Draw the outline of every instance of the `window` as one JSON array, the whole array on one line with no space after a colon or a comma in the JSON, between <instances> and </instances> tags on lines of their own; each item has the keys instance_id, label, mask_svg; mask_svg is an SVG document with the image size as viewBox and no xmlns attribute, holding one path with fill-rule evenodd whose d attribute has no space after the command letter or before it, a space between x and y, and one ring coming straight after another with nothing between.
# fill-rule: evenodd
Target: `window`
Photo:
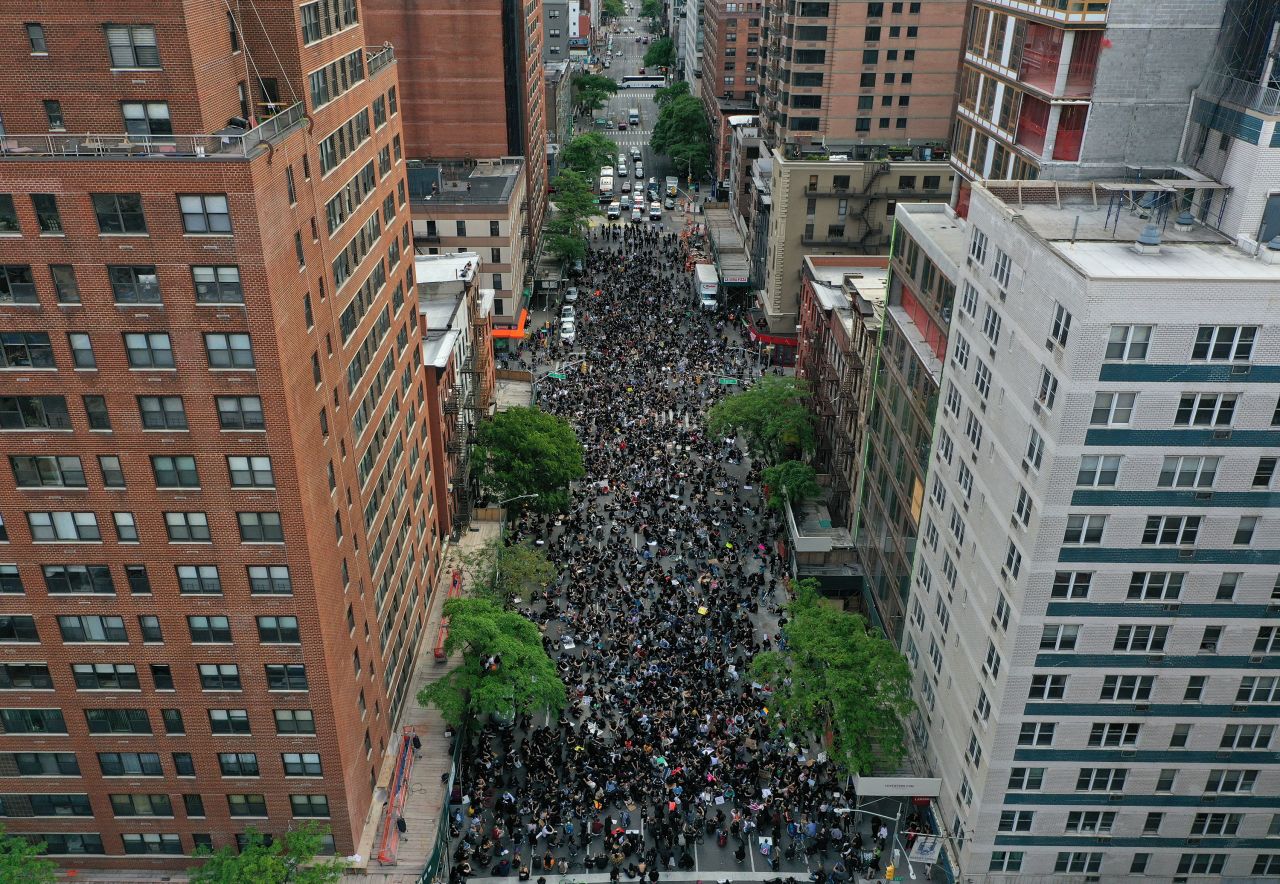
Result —
<instances>
[{"instance_id":1,"label":"window","mask_svg":"<svg viewBox=\"0 0 1280 884\"><path fill-rule=\"evenodd\" d=\"M0 616L0 642L7 643L40 643L40 638L34 622L34 618L30 616L20 615L18 616Z\"/></svg>"},{"instance_id":2,"label":"window","mask_svg":"<svg viewBox=\"0 0 1280 884\"><path fill-rule=\"evenodd\" d=\"M230 663L202 663L196 668L200 674L200 685L202 691L237 691L242 690L238 664Z\"/></svg>"},{"instance_id":3,"label":"window","mask_svg":"<svg viewBox=\"0 0 1280 884\"><path fill-rule=\"evenodd\" d=\"M978 265L985 265L988 245L988 239L985 233L975 228L970 242L969 255Z\"/></svg>"},{"instance_id":4,"label":"window","mask_svg":"<svg viewBox=\"0 0 1280 884\"><path fill-rule=\"evenodd\" d=\"M1051 598L1056 599L1078 600L1087 598L1091 587L1092 572L1056 572L1051 590Z\"/></svg>"},{"instance_id":5,"label":"window","mask_svg":"<svg viewBox=\"0 0 1280 884\"><path fill-rule=\"evenodd\" d=\"M84 333L69 333L67 337L73 363L77 369L96 369L97 365L90 336Z\"/></svg>"},{"instance_id":6,"label":"window","mask_svg":"<svg viewBox=\"0 0 1280 884\"><path fill-rule=\"evenodd\" d=\"M1171 601L1179 598L1186 574L1179 572L1134 572L1131 576L1127 597L1130 600L1155 601Z\"/></svg>"},{"instance_id":7,"label":"window","mask_svg":"<svg viewBox=\"0 0 1280 884\"><path fill-rule=\"evenodd\" d=\"M290 796L292 813L295 818L329 818L330 812L327 796L321 795L299 795L295 794Z\"/></svg>"},{"instance_id":8,"label":"window","mask_svg":"<svg viewBox=\"0 0 1280 884\"><path fill-rule=\"evenodd\" d=\"M1088 744L1090 748L1111 747L1131 747L1136 745L1141 726L1139 723L1110 722L1097 722L1092 725Z\"/></svg>"},{"instance_id":9,"label":"window","mask_svg":"<svg viewBox=\"0 0 1280 884\"><path fill-rule=\"evenodd\" d=\"M50 265L50 271L59 304L81 304L81 298L73 265Z\"/></svg>"},{"instance_id":10,"label":"window","mask_svg":"<svg viewBox=\"0 0 1280 884\"><path fill-rule=\"evenodd\" d=\"M304 665L291 664L283 665L272 664L265 667L269 691L303 691L308 690L308 682Z\"/></svg>"},{"instance_id":11,"label":"window","mask_svg":"<svg viewBox=\"0 0 1280 884\"><path fill-rule=\"evenodd\" d=\"M43 332L0 332L0 369L56 368L56 364L48 334Z\"/></svg>"},{"instance_id":12,"label":"window","mask_svg":"<svg viewBox=\"0 0 1280 884\"><path fill-rule=\"evenodd\" d=\"M978 295L976 288L967 280L963 282L961 300L961 312L975 318L977 309Z\"/></svg>"},{"instance_id":13,"label":"window","mask_svg":"<svg viewBox=\"0 0 1280 884\"><path fill-rule=\"evenodd\" d=\"M208 195L179 195L178 199L185 232L191 234L230 234L232 231L227 196L219 194Z\"/></svg>"},{"instance_id":14,"label":"window","mask_svg":"<svg viewBox=\"0 0 1280 884\"><path fill-rule=\"evenodd\" d=\"M315 735L315 726L312 711L306 710L276 709L274 715L278 734L284 736Z\"/></svg>"},{"instance_id":15,"label":"window","mask_svg":"<svg viewBox=\"0 0 1280 884\"><path fill-rule=\"evenodd\" d=\"M21 708L19 709L0 709L0 724L6 734L67 734L65 719L60 709Z\"/></svg>"},{"instance_id":16,"label":"window","mask_svg":"<svg viewBox=\"0 0 1280 884\"><path fill-rule=\"evenodd\" d=\"M1258 522L1258 516L1241 516L1232 541L1233 545L1249 545L1252 541Z\"/></svg>"},{"instance_id":17,"label":"window","mask_svg":"<svg viewBox=\"0 0 1280 884\"><path fill-rule=\"evenodd\" d=\"M1066 651L1071 651L1075 649L1080 629L1079 624L1050 624L1042 626L1042 633L1039 645L1039 650Z\"/></svg>"},{"instance_id":18,"label":"window","mask_svg":"<svg viewBox=\"0 0 1280 884\"><path fill-rule=\"evenodd\" d=\"M290 574L287 566L248 566L248 576L251 594L258 595L292 595L292 590Z\"/></svg>"},{"instance_id":19,"label":"window","mask_svg":"<svg viewBox=\"0 0 1280 884\"><path fill-rule=\"evenodd\" d=\"M108 266L108 277L113 291L115 302L119 304L158 304L162 302L155 266Z\"/></svg>"},{"instance_id":20,"label":"window","mask_svg":"<svg viewBox=\"0 0 1280 884\"><path fill-rule=\"evenodd\" d=\"M86 487L86 477L79 457L43 455L45 456L9 456L10 463L16 485L21 488L46 487Z\"/></svg>"},{"instance_id":21,"label":"window","mask_svg":"<svg viewBox=\"0 0 1280 884\"><path fill-rule=\"evenodd\" d=\"M206 514L202 512L165 512L164 516L169 542L209 542L211 538Z\"/></svg>"},{"instance_id":22,"label":"window","mask_svg":"<svg viewBox=\"0 0 1280 884\"><path fill-rule=\"evenodd\" d=\"M25 594L25 589L23 585L20 573L16 564L0 564L0 594L14 594L18 595Z\"/></svg>"},{"instance_id":23,"label":"window","mask_svg":"<svg viewBox=\"0 0 1280 884\"><path fill-rule=\"evenodd\" d=\"M25 28L30 49L32 54L48 54L48 49L43 25L37 23L26 23Z\"/></svg>"},{"instance_id":24,"label":"window","mask_svg":"<svg viewBox=\"0 0 1280 884\"><path fill-rule=\"evenodd\" d=\"M1002 832L1027 832L1031 831L1035 811L1021 810L1003 810L1000 814L997 831Z\"/></svg>"},{"instance_id":25,"label":"window","mask_svg":"<svg viewBox=\"0 0 1280 884\"><path fill-rule=\"evenodd\" d=\"M969 358L970 348L967 340L962 335L957 335L956 342L953 352L953 360L962 370L967 370L969 363Z\"/></svg>"},{"instance_id":26,"label":"window","mask_svg":"<svg viewBox=\"0 0 1280 884\"><path fill-rule=\"evenodd\" d=\"M244 333L204 333L204 340L210 369L251 369L256 367L249 335Z\"/></svg>"},{"instance_id":27,"label":"window","mask_svg":"<svg viewBox=\"0 0 1280 884\"><path fill-rule=\"evenodd\" d=\"M1199 326L1192 353L1192 360L1223 361L1246 361L1250 360L1258 329L1254 326Z\"/></svg>"},{"instance_id":28,"label":"window","mask_svg":"<svg viewBox=\"0 0 1280 884\"><path fill-rule=\"evenodd\" d=\"M1011 274L1011 258L1001 249L997 248L995 258L992 269L992 276L994 280L1001 289L1007 289L1009 285Z\"/></svg>"},{"instance_id":29,"label":"window","mask_svg":"<svg viewBox=\"0 0 1280 884\"><path fill-rule=\"evenodd\" d=\"M1182 395L1175 415L1174 424L1181 426L1229 426L1232 422L1238 396L1234 394L1191 393Z\"/></svg>"},{"instance_id":30,"label":"window","mask_svg":"<svg viewBox=\"0 0 1280 884\"><path fill-rule=\"evenodd\" d=\"M1232 601L1239 584L1240 578L1243 576L1241 572L1225 572L1220 575L1218 587L1215 596L1215 601Z\"/></svg>"},{"instance_id":31,"label":"window","mask_svg":"<svg viewBox=\"0 0 1280 884\"><path fill-rule=\"evenodd\" d=\"M163 636L158 617L151 615L139 615L138 619L139 627L144 643L159 643L163 642Z\"/></svg>"},{"instance_id":32,"label":"window","mask_svg":"<svg viewBox=\"0 0 1280 884\"><path fill-rule=\"evenodd\" d=\"M1081 463L1077 478L1077 487L1114 487L1117 481L1118 473L1122 457L1118 455L1088 455L1081 458Z\"/></svg>"},{"instance_id":33,"label":"window","mask_svg":"<svg viewBox=\"0 0 1280 884\"><path fill-rule=\"evenodd\" d=\"M111 68L161 68L157 45L155 28L150 25L106 25L105 30Z\"/></svg>"},{"instance_id":34,"label":"window","mask_svg":"<svg viewBox=\"0 0 1280 884\"><path fill-rule=\"evenodd\" d=\"M1077 778L1076 791L1122 791L1127 779L1128 769L1120 768L1082 768Z\"/></svg>"},{"instance_id":35,"label":"window","mask_svg":"<svg viewBox=\"0 0 1280 884\"><path fill-rule=\"evenodd\" d=\"M38 298L30 265L0 265L0 304L39 304Z\"/></svg>"},{"instance_id":36,"label":"window","mask_svg":"<svg viewBox=\"0 0 1280 884\"><path fill-rule=\"evenodd\" d=\"M50 690L54 687L47 665L43 663L8 663L0 665L0 690Z\"/></svg>"},{"instance_id":37,"label":"window","mask_svg":"<svg viewBox=\"0 0 1280 884\"><path fill-rule=\"evenodd\" d=\"M158 794L113 794L109 796L114 815L118 817L143 816L173 816L171 800L168 795Z\"/></svg>"},{"instance_id":38,"label":"window","mask_svg":"<svg viewBox=\"0 0 1280 884\"><path fill-rule=\"evenodd\" d=\"M158 488L198 488L200 484L194 457L184 455L180 456L150 456L151 463L156 484Z\"/></svg>"},{"instance_id":39,"label":"window","mask_svg":"<svg viewBox=\"0 0 1280 884\"><path fill-rule=\"evenodd\" d=\"M1106 833L1112 830L1117 813L1113 811L1070 811L1068 815L1065 830L1070 833Z\"/></svg>"},{"instance_id":40,"label":"window","mask_svg":"<svg viewBox=\"0 0 1280 884\"><path fill-rule=\"evenodd\" d=\"M274 487L274 480L270 456L228 456L227 460L230 482L233 487Z\"/></svg>"},{"instance_id":41,"label":"window","mask_svg":"<svg viewBox=\"0 0 1280 884\"><path fill-rule=\"evenodd\" d=\"M52 512L28 512L26 515L33 542L89 542L102 541L95 513L87 512L54 511Z\"/></svg>"},{"instance_id":42,"label":"window","mask_svg":"<svg viewBox=\"0 0 1280 884\"><path fill-rule=\"evenodd\" d=\"M1253 876L1280 876L1280 854L1259 854L1255 861L1252 872Z\"/></svg>"},{"instance_id":43,"label":"window","mask_svg":"<svg viewBox=\"0 0 1280 884\"><path fill-rule=\"evenodd\" d=\"M223 266L195 266L191 267L196 304L243 304L243 290L238 266L225 265Z\"/></svg>"},{"instance_id":44,"label":"window","mask_svg":"<svg viewBox=\"0 0 1280 884\"><path fill-rule=\"evenodd\" d=\"M62 107L60 101L55 99L48 99L43 101L43 105L47 119L48 127L51 131L65 131L65 119Z\"/></svg>"},{"instance_id":45,"label":"window","mask_svg":"<svg viewBox=\"0 0 1280 884\"><path fill-rule=\"evenodd\" d=\"M120 107L126 133L146 141L154 137L157 142L172 142L173 131L168 102L123 102Z\"/></svg>"},{"instance_id":46,"label":"window","mask_svg":"<svg viewBox=\"0 0 1280 884\"><path fill-rule=\"evenodd\" d=\"M1278 458L1274 457L1264 457L1259 458L1258 464L1251 485L1255 488L1265 488L1269 486L1275 473Z\"/></svg>"},{"instance_id":47,"label":"window","mask_svg":"<svg viewBox=\"0 0 1280 884\"><path fill-rule=\"evenodd\" d=\"M228 617L224 615L188 615L187 621L192 644L221 643L232 643L232 638ZM238 674L236 680L238 685Z\"/></svg>"},{"instance_id":48,"label":"window","mask_svg":"<svg viewBox=\"0 0 1280 884\"><path fill-rule=\"evenodd\" d=\"M1280 700L1280 678L1274 677L1245 676L1241 678L1236 697L1236 703L1272 703Z\"/></svg>"},{"instance_id":49,"label":"window","mask_svg":"<svg viewBox=\"0 0 1280 884\"><path fill-rule=\"evenodd\" d=\"M1116 325L1111 327L1107 346L1105 352L1105 359L1123 361L1142 361L1146 359L1153 326L1145 325Z\"/></svg>"},{"instance_id":50,"label":"window","mask_svg":"<svg viewBox=\"0 0 1280 884\"><path fill-rule=\"evenodd\" d=\"M91 198L101 234L147 234L140 193L112 193L110 194L92 194Z\"/></svg>"},{"instance_id":51,"label":"window","mask_svg":"<svg viewBox=\"0 0 1280 884\"><path fill-rule=\"evenodd\" d=\"M1252 654L1271 653L1280 652L1280 627L1274 626L1264 626L1259 628L1252 650Z\"/></svg>"},{"instance_id":52,"label":"window","mask_svg":"<svg viewBox=\"0 0 1280 884\"><path fill-rule=\"evenodd\" d=\"M144 396L138 398L139 412L143 430L186 430L188 426L182 399L180 396Z\"/></svg>"},{"instance_id":53,"label":"window","mask_svg":"<svg viewBox=\"0 0 1280 884\"><path fill-rule=\"evenodd\" d=\"M1146 675L1106 675L1100 695L1100 700L1113 701L1126 701L1145 702L1149 700L1154 682L1154 676Z\"/></svg>"},{"instance_id":54,"label":"window","mask_svg":"<svg viewBox=\"0 0 1280 884\"><path fill-rule=\"evenodd\" d=\"M147 711L143 709L86 709L85 714L89 734L151 734L152 730Z\"/></svg>"},{"instance_id":55,"label":"window","mask_svg":"<svg viewBox=\"0 0 1280 884\"><path fill-rule=\"evenodd\" d=\"M982 424L977 414L971 410L967 411L965 433L975 450L980 450L983 432Z\"/></svg>"},{"instance_id":56,"label":"window","mask_svg":"<svg viewBox=\"0 0 1280 884\"><path fill-rule=\"evenodd\" d=\"M1045 701L1060 700L1064 698L1068 679L1066 675L1033 674L1028 700L1034 700Z\"/></svg>"},{"instance_id":57,"label":"window","mask_svg":"<svg viewBox=\"0 0 1280 884\"><path fill-rule=\"evenodd\" d=\"M1169 630L1168 626L1144 624L1122 624L1118 626L1112 650L1119 652L1163 652Z\"/></svg>"},{"instance_id":58,"label":"window","mask_svg":"<svg viewBox=\"0 0 1280 884\"><path fill-rule=\"evenodd\" d=\"M1047 411L1051 411L1055 403L1058 386L1058 379L1048 367L1042 366L1037 395L1037 400Z\"/></svg>"},{"instance_id":59,"label":"window","mask_svg":"<svg viewBox=\"0 0 1280 884\"><path fill-rule=\"evenodd\" d=\"M1147 516L1141 543L1151 545L1190 545L1196 542L1201 520L1201 516Z\"/></svg>"},{"instance_id":60,"label":"window","mask_svg":"<svg viewBox=\"0 0 1280 884\"><path fill-rule=\"evenodd\" d=\"M1197 813L1193 820L1190 833L1192 837L1215 836L1234 836L1237 832L1243 815L1238 813Z\"/></svg>"},{"instance_id":61,"label":"window","mask_svg":"<svg viewBox=\"0 0 1280 884\"><path fill-rule=\"evenodd\" d=\"M229 812L232 817L267 817L267 809L264 795L258 794L228 794L227 799Z\"/></svg>"},{"instance_id":62,"label":"window","mask_svg":"<svg viewBox=\"0 0 1280 884\"><path fill-rule=\"evenodd\" d=\"M221 396L216 398L216 403L221 429L235 429L262 430L265 426L260 396Z\"/></svg>"},{"instance_id":63,"label":"window","mask_svg":"<svg viewBox=\"0 0 1280 884\"><path fill-rule=\"evenodd\" d=\"M1226 725L1220 743L1220 748L1229 749L1257 749L1264 750L1269 748L1275 731L1275 725L1250 724L1242 725Z\"/></svg>"},{"instance_id":64,"label":"window","mask_svg":"<svg viewBox=\"0 0 1280 884\"><path fill-rule=\"evenodd\" d=\"M209 709L208 714L212 733L216 735L247 735L251 733L250 723L247 710L239 709Z\"/></svg>"},{"instance_id":65,"label":"window","mask_svg":"<svg viewBox=\"0 0 1280 884\"><path fill-rule=\"evenodd\" d=\"M982 329L983 333L987 338L994 349L998 344L1002 321L1000 317L993 307L989 304L984 307L984 317Z\"/></svg>"},{"instance_id":66,"label":"window","mask_svg":"<svg viewBox=\"0 0 1280 884\"><path fill-rule=\"evenodd\" d=\"M1219 457L1192 456L1168 456L1164 458L1162 470L1157 483L1158 487L1195 488L1208 488L1212 487L1220 459Z\"/></svg>"},{"instance_id":67,"label":"window","mask_svg":"<svg viewBox=\"0 0 1280 884\"><path fill-rule=\"evenodd\" d=\"M1103 515L1086 515L1076 514L1068 516L1063 538L1063 544L1078 545L1101 544L1107 516Z\"/></svg>"},{"instance_id":68,"label":"window","mask_svg":"<svg viewBox=\"0 0 1280 884\"><path fill-rule=\"evenodd\" d=\"M984 361L977 358L975 372L975 386L978 392L984 401L989 397L992 375L991 371Z\"/></svg>"},{"instance_id":69,"label":"window","mask_svg":"<svg viewBox=\"0 0 1280 884\"><path fill-rule=\"evenodd\" d=\"M1038 791L1042 786L1045 768L1013 768L1010 772L1008 787L1009 791Z\"/></svg>"},{"instance_id":70,"label":"window","mask_svg":"<svg viewBox=\"0 0 1280 884\"><path fill-rule=\"evenodd\" d=\"M1071 321L1071 315L1062 304L1055 302L1054 318L1050 333L1050 340L1054 342L1061 347L1065 347L1069 333Z\"/></svg>"},{"instance_id":71,"label":"window","mask_svg":"<svg viewBox=\"0 0 1280 884\"><path fill-rule=\"evenodd\" d=\"M322 775L322 765L319 753L282 753L282 759L285 776L296 776L317 777Z\"/></svg>"},{"instance_id":72,"label":"window","mask_svg":"<svg viewBox=\"0 0 1280 884\"><path fill-rule=\"evenodd\" d=\"M179 565L174 568L180 593L186 595L222 595L222 589L217 565Z\"/></svg>"},{"instance_id":73,"label":"window","mask_svg":"<svg viewBox=\"0 0 1280 884\"><path fill-rule=\"evenodd\" d=\"M114 595L116 591L109 567L105 564L85 565L44 565L42 568L46 589L51 595L60 594L91 594Z\"/></svg>"},{"instance_id":74,"label":"window","mask_svg":"<svg viewBox=\"0 0 1280 884\"><path fill-rule=\"evenodd\" d=\"M123 338L129 364L131 368L146 369L171 369L175 367L174 358L169 335L165 333L125 333Z\"/></svg>"},{"instance_id":75,"label":"window","mask_svg":"<svg viewBox=\"0 0 1280 884\"><path fill-rule=\"evenodd\" d=\"M37 218L39 229L42 234L61 234L63 229L55 194L31 194L33 209Z\"/></svg>"},{"instance_id":76,"label":"window","mask_svg":"<svg viewBox=\"0 0 1280 884\"><path fill-rule=\"evenodd\" d=\"M1130 422L1136 398L1136 393L1124 393L1100 392L1095 395L1095 402L1092 410L1090 424L1095 425L1126 425Z\"/></svg>"},{"instance_id":77,"label":"window","mask_svg":"<svg viewBox=\"0 0 1280 884\"><path fill-rule=\"evenodd\" d=\"M1254 770L1224 769L1212 769L1209 773L1205 788L1205 793L1249 793L1253 791L1257 777L1258 771Z\"/></svg>"},{"instance_id":78,"label":"window","mask_svg":"<svg viewBox=\"0 0 1280 884\"><path fill-rule=\"evenodd\" d=\"M989 640L986 657L982 668L985 674L989 675L993 680L998 678L1001 664L1001 659L992 640Z\"/></svg>"},{"instance_id":79,"label":"window","mask_svg":"<svg viewBox=\"0 0 1280 884\"><path fill-rule=\"evenodd\" d=\"M300 642L300 634L297 617L293 616L258 616L257 621L259 640L265 644L296 644Z\"/></svg>"},{"instance_id":80,"label":"window","mask_svg":"<svg viewBox=\"0 0 1280 884\"><path fill-rule=\"evenodd\" d=\"M103 777L163 776L158 753L139 753L131 752L119 753L110 752L106 753L98 753L98 760Z\"/></svg>"},{"instance_id":81,"label":"window","mask_svg":"<svg viewBox=\"0 0 1280 884\"><path fill-rule=\"evenodd\" d=\"M1051 746L1055 735L1056 723L1050 722L1023 722L1020 727L1018 742L1018 746Z\"/></svg>"},{"instance_id":82,"label":"window","mask_svg":"<svg viewBox=\"0 0 1280 884\"><path fill-rule=\"evenodd\" d=\"M219 753L219 760L220 772L223 777L258 777L260 773L259 765L255 753Z\"/></svg>"},{"instance_id":83,"label":"window","mask_svg":"<svg viewBox=\"0 0 1280 884\"><path fill-rule=\"evenodd\" d=\"M284 539L279 512L238 512L237 516L240 532L241 541L247 543L282 543Z\"/></svg>"},{"instance_id":84,"label":"window","mask_svg":"<svg viewBox=\"0 0 1280 884\"><path fill-rule=\"evenodd\" d=\"M1208 677L1201 675L1193 675L1188 678L1188 683L1184 693L1184 702L1199 702L1202 698L1203 692L1206 686Z\"/></svg>"}]
</instances>

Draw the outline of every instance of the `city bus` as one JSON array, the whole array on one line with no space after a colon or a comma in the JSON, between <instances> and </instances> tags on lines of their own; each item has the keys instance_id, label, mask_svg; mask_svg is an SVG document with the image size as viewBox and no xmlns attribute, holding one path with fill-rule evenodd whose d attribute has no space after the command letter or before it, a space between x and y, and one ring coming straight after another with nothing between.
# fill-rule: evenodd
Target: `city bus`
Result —
<instances>
[{"instance_id":1,"label":"city bus","mask_svg":"<svg viewBox=\"0 0 1280 884\"><path fill-rule=\"evenodd\" d=\"M631 75L624 75L620 80L618 84L620 88L663 88L667 85L665 76Z\"/></svg>"}]
</instances>

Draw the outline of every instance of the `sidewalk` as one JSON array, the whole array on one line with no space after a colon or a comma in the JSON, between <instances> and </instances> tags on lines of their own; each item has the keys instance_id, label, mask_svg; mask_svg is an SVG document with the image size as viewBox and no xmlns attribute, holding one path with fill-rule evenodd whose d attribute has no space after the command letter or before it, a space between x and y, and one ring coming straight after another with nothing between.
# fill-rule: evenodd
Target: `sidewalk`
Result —
<instances>
[{"instance_id":1,"label":"sidewalk","mask_svg":"<svg viewBox=\"0 0 1280 884\"><path fill-rule=\"evenodd\" d=\"M445 725L436 710L419 706L415 696L425 686L437 680L461 659L458 654L446 662L438 662L433 656L443 604L452 570L461 566L461 557L498 535L499 523L476 521L457 544L451 545L445 558L440 587L435 594L425 630L408 700L393 733L400 734L406 726L415 728L422 741L421 757L415 760L410 777L409 792L403 811L408 836L400 841L396 865L383 866L377 860L378 846L383 836L384 804L378 803L371 808L357 852L362 862L352 865L342 880L345 884L368 884L371 880L383 884L415 884L425 868L434 845L445 797L442 778L450 768L449 742L444 735ZM388 753L379 775L378 786L384 788L390 783L395 762L395 753Z\"/></svg>"}]
</instances>

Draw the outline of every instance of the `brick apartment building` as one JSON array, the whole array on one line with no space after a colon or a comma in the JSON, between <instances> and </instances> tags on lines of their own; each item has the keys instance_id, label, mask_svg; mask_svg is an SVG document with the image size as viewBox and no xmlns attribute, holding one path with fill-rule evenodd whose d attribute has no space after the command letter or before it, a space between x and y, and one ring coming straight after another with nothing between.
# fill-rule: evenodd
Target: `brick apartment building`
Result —
<instances>
[{"instance_id":1,"label":"brick apartment building","mask_svg":"<svg viewBox=\"0 0 1280 884\"><path fill-rule=\"evenodd\" d=\"M766 35L762 44L760 105L762 134L771 149L789 145L798 153L824 149L862 159L875 154L878 147L889 145L945 144L948 139L967 0L931 0L927 2L828 2L824 0L768 1L766 5Z\"/></svg>"},{"instance_id":2,"label":"brick apartment building","mask_svg":"<svg viewBox=\"0 0 1280 884\"><path fill-rule=\"evenodd\" d=\"M544 29L542 0L523 3L512 0L445 0L430 4L412 4L397 0L366 0L366 26L373 43L391 42L396 48L404 97L404 129L408 156L413 159L472 160L510 156L524 156L529 218L534 232L540 230L547 203L547 121L544 97L543 50Z\"/></svg>"},{"instance_id":3,"label":"brick apartment building","mask_svg":"<svg viewBox=\"0 0 1280 884\"><path fill-rule=\"evenodd\" d=\"M47 842L51 856L80 867L173 869L198 847L235 844L249 827L276 834L314 817L332 828L332 849L348 855L358 840L408 686L442 543L422 485L428 468L416 299L394 53L368 47L355 0L205 4L127 0L49 4L14 0L0 9L0 41L12 65L0 93L5 131L0 138L0 547L0 788L7 830Z\"/></svg>"},{"instance_id":4,"label":"brick apartment building","mask_svg":"<svg viewBox=\"0 0 1280 884\"><path fill-rule=\"evenodd\" d=\"M731 145L730 120L734 117L754 114L758 79L759 52L764 4L758 0L743 2L727 2L723 0L706 0L703 11L704 23L703 72L700 83L701 97L711 124L713 143L711 171L718 182L729 178Z\"/></svg>"}]
</instances>

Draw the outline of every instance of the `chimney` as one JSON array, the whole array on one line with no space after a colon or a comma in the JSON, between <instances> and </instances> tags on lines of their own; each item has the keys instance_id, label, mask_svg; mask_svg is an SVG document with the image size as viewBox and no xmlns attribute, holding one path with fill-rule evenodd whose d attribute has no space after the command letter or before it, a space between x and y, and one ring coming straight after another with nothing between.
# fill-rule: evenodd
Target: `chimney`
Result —
<instances>
[{"instance_id":1,"label":"chimney","mask_svg":"<svg viewBox=\"0 0 1280 884\"><path fill-rule=\"evenodd\" d=\"M1147 224L1142 230L1133 246L1133 250L1139 255L1156 255L1160 253L1161 238L1159 230L1155 224Z\"/></svg>"}]
</instances>

